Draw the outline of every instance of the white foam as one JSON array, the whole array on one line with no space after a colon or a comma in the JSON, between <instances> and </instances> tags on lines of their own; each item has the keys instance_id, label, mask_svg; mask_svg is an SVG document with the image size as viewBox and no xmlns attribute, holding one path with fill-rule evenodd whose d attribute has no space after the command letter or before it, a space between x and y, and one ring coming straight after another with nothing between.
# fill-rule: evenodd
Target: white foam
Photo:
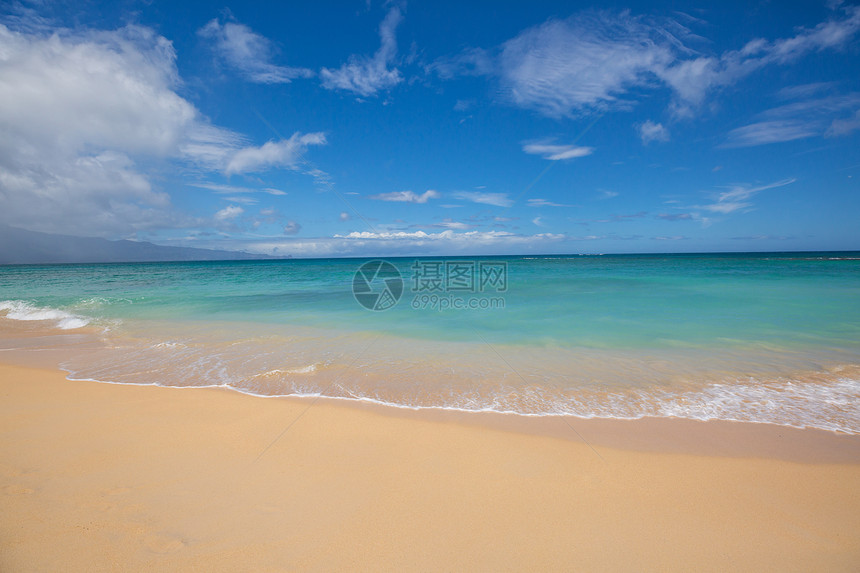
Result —
<instances>
[{"instance_id":1,"label":"white foam","mask_svg":"<svg viewBox=\"0 0 860 573\"><path fill-rule=\"evenodd\" d=\"M318 365L315 363L301 367L289 369L273 369L256 375L253 377L265 377L276 376L280 374L310 374L316 372Z\"/></svg>"},{"instance_id":2,"label":"white foam","mask_svg":"<svg viewBox=\"0 0 860 573\"><path fill-rule=\"evenodd\" d=\"M6 318L11 320L30 321L53 321L58 328L68 330L82 328L91 322L89 318L73 314L62 310L46 307L37 307L22 301L6 300L8 301L0 301L0 311L6 311Z\"/></svg>"}]
</instances>

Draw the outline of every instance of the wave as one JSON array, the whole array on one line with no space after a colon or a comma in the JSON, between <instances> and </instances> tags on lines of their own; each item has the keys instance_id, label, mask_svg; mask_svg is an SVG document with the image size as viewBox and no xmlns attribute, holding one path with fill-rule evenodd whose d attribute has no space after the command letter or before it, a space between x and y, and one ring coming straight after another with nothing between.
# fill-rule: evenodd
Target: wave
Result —
<instances>
[{"instance_id":1,"label":"wave","mask_svg":"<svg viewBox=\"0 0 860 573\"><path fill-rule=\"evenodd\" d=\"M148 383L164 386L217 386L261 397L308 397L365 402L412 410L435 409L469 412L490 412L531 417L570 416L579 418L636 419L649 417L765 423L798 428L809 428L860 435L860 369L854 366L822 372L800 372L790 376L722 377L716 380L688 379L681 385L650 383L641 387L631 386L620 388L559 385L559 380L523 384L485 379L477 370L445 382L438 377L439 372L424 368L419 371L391 370L373 360L352 370L344 363L315 362L272 368L271 364L250 364L247 356L243 358L191 353L181 345L159 345L160 349L172 354L154 361L150 355L137 355L129 348L123 349L123 361L109 355L96 363L63 365L71 379L85 379L116 383Z\"/></svg>"},{"instance_id":2,"label":"wave","mask_svg":"<svg viewBox=\"0 0 860 573\"><path fill-rule=\"evenodd\" d=\"M27 321L52 321L56 327L65 330L69 330L81 328L87 325L91 322L90 318L74 314L55 308L35 306L23 301L9 300L4 301L0 301L0 311L6 311L5 318L12 320Z\"/></svg>"}]
</instances>

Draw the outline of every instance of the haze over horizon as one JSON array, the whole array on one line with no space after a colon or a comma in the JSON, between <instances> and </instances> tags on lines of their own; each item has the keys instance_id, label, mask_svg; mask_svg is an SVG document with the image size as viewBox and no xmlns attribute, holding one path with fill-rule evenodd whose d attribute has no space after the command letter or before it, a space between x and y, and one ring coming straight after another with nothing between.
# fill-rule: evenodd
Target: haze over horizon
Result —
<instances>
[{"instance_id":1,"label":"haze over horizon","mask_svg":"<svg viewBox=\"0 0 860 573\"><path fill-rule=\"evenodd\" d=\"M534 2L498 10L491 4L368 2L273 5L252 2L215 9L205 3L169 3L156 0L69 6L52 2L13 2L0 16L0 224L44 233L296 257L355 256L833 250L860 250L856 216L860 209L860 5L832 0L791 5L729 3L708 9L668 2L613 2L598 11L586 3Z\"/></svg>"}]
</instances>

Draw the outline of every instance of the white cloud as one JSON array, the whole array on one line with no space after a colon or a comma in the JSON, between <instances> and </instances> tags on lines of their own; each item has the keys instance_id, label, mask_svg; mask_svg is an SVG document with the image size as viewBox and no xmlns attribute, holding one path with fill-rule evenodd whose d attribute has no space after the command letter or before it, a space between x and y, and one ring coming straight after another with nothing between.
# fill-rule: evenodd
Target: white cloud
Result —
<instances>
[{"instance_id":1,"label":"white cloud","mask_svg":"<svg viewBox=\"0 0 860 573\"><path fill-rule=\"evenodd\" d=\"M543 219L539 216L537 217L535 217L532 221L533 224L537 226L544 226L541 221Z\"/></svg>"},{"instance_id":2,"label":"white cloud","mask_svg":"<svg viewBox=\"0 0 860 573\"><path fill-rule=\"evenodd\" d=\"M39 231L112 237L123 236L142 230L198 226L206 222L176 212L168 195L154 186L149 173L179 165L192 170L242 172L280 164L292 166L305 146L325 141L322 134L297 134L290 140L256 148L235 132L212 125L190 102L176 93L181 87L173 44L148 28L132 25L114 31L51 29L18 22L21 28L14 30L0 24L0 149L0 221ZM197 184L228 195L251 192L246 188L204 183ZM281 190L265 188L256 191L281 195Z\"/></svg>"},{"instance_id":3,"label":"white cloud","mask_svg":"<svg viewBox=\"0 0 860 573\"><path fill-rule=\"evenodd\" d=\"M223 24L216 18L198 31L199 35L213 41L215 52L230 65L242 73L245 78L253 82L270 84L277 83L289 83L292 79L311 77L314 73L308 69L275 65L270 61L274 50L270 41L244 25L236 22L227 22Z\"/></svg>"},{"instance_id":4,"label":"white cloud","mask_svg":"<svg viewBox=\"0 0 860 573\"><path fill-rule=\"evenodd\" d=\"M669 131L660 123L656 123L649 120L648 120L638 125L638 129L641 140L646 145L654 141L661 142L665 142L669 140Z\"/></svg>"},{"instance_id":5,"label":"white cloud","mask_svg":"<svg viewBox=\"0 0 860 573\"><path fill-rule=\"evenodd\" d=\"M391 192L374 195L368 197L369 199L393 202L403 202L423 204L428 202L428 200L437 198L441 195L437 191L433 190L428 190L421 194L417 194L410 190L401 191Z\"/></svg>"},{"instance_id":6,"label":"white cloud","mask_svg":"<svg viewBox=\"0 0 860 573\"><path fill-rule=\"evenodd\" d=\"M277 167L285 167L291 169L296 169L298 164L304 161L303 156L309 145L324 145L326 141L325 135L321 133L313 133L303 134L296 132L288 140L270 141L259 147L247 147L237 150L229 160L224 171L228 175L239 173L258 172Z\"/></svg>"},{"instance_id":7,"label":"white cloud","mask_svg":"<svg viewBox=\"0 0 860 573\"><path fill-rule=\"evenodd\" d=\"M227 221L235 218L239 216L244 213L244 209L242 207L235 205L230 205L215 213L214 218L217 221Z\"/></svg>"},{"instance_id":8,"label":"white cloud","mask_svg":"<svg viewBox=\"0 0 860 573\"><path fill-rule=\"evenodd\" d=\"M155 227L170 227L183 223L171 210L169 196L154 189L149 180L138 168L138 160L158 160L182 154L181 145L203 121L194 106L174 92L179 81L172 44L145 28L131 26L112 32L72 32L58 30L51 36L13 31L0 23L0 143L0 195L3 204L0 221L40 231L105 235Z\"/></svg>"},{"instance_id":9,"label":"white cloud","mask_svg":"<svg viewBox=\"0 0 860 573\"><path fill-rule=\"evenodd\" d=\"M294 235L298 233L301 229L301 225L294 221L290 221L284 226L283 230L284 234L289 235Z\"/></svg>"},{"instance_id":10,"label":"white cloud","mask_svg":"<svg viewBox=\"0 0 860 573\"><path fill-rule=\"evenodd\" d=\"M541 155L544 159L556 161L577 158L587 156L593 153L593 148L573 145L559 145L544 143L530 143L523 145L523 151L529 154Z\"/></svg>"},{"instance_id":11,"label":"white cloud","mask_svg":"<svg viewBox=\"0 0 860 573\"><path fill-rule=\"evenodd\" d=\"M349 213L345 212L341 212L339 216L339 220L343 222L349 221L351 217L350 217Z\"/></svg>"},{"instance_id":12,"label":"white cloud","mask_svg":"<svg viewBox=\"0 0 860 573\"><path fill-rule=\"evenodd\" d=\"M481 204L485 204L502 207L510 207L513 203L506 193L477 192L465 191L454 192L454 197L463 200Z\"/></svg>"},{"instance_id":13,"label":"white cloud","mask_svg":"<svg viewBox=\"0 0 860 573\"><path fill-rule=\"evenodd\" d=\"M381 43L380 47L372 57L352 55L346 63L336 70L322 68L320 72L323 87L332 90L338 89L350 91L365 97L373 95L380 91L390 89L402 81L402 77L398 69L389 67L396 55L397 49L395 31L402 18L400 8L395 6L390 10L380 26L379 31Z\"/></svg>"}]
</instances>

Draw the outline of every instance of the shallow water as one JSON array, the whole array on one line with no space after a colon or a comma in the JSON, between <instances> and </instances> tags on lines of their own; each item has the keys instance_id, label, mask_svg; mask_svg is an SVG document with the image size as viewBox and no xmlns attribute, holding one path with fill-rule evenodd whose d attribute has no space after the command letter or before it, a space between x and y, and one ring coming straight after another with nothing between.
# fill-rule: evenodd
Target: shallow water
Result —
<instances>
[{"instance_id":1,"label":"shallow water","mask_svg":"<svg viewBox=\"0 0 860 573\"><path fill-rule=\"evenodd\" d=\"M526 415L566 415L627 418L658 416L752 421L860 433L860 256L856 253L793 253L785 254L608 256L388 259L400 275L355 275L367 260L349 259L170 263L18 266L0 267L0 322L6 348L27 346L15 331L44 334L38 345L65 345L63 334L85 333L99 340L98 348L62 360L71 377L121 383L203 386L219 385L258 395L320 395L377 402L410 408L433 407L511 412ZM394 297L361 298L364 283L370 292ZM387 310L369 310L364 306L386 307L398 294L400 299Z\"/></svg>"}]
</instances>

